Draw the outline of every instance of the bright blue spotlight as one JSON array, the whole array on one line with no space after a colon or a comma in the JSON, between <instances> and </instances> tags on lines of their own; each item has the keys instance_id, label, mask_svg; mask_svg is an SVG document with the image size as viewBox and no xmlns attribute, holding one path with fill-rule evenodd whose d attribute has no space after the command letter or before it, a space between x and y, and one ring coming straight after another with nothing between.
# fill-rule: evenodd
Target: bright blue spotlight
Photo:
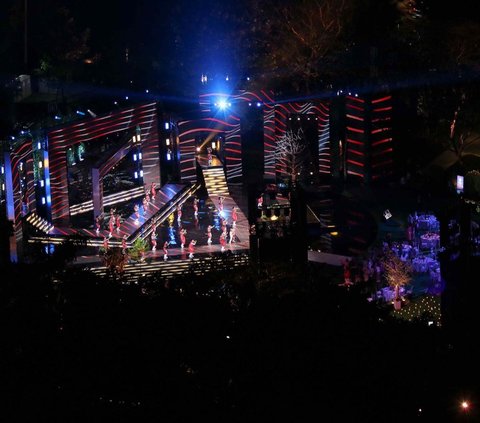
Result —
<instances>
[{"instance_id":1,"label":"bright blue spotlight","mask_svg":"<svg viewBox=\"0 0 480 423\"><path fill-rule=\"evenodd\" d=\"M218 108L221 110L223 110L227 109L229 103L224 99L220 99L222 100L219 100L218 104Z\"/></svg>"},{"instance_id":2,"label":"bright blue spotlight","mask_svg":"<svg viewBox=\"0 0 480 423\"><path fill-rule=\"evenodd\" d=\"M76 114L83 116L85 116L85 113L79 110L78 111L77 109Z\"/></svg>"},{"instance_id":3,"label":"bright blue spotlight","mask_svg":"<svg viewBox=\"0 0 480 423\"><path fill-rule=\"evenodd\" d=\"M262 103L261 102L257 102L256 105L257 107L261 107L262 105Z\"/></svg>"}]
</instances>

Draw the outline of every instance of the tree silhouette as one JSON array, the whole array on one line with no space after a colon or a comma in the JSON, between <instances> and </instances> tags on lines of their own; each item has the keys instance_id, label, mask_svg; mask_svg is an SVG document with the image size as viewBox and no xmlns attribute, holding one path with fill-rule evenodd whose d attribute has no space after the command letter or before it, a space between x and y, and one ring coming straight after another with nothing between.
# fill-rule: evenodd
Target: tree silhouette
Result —
<instances>
[{"instance_id":1,"label":"tree silhouette","mask_svg":"<svg viewBox=\"0 0 480 423\"><path fill-rule=\"evenodd\" d=\"M285 134L278 138L275 153L275 159L277 160L278 166L285 173L289 176L292 185L295 185L301 174L307 157L307 149L304 138L303 130L301 128L295 132L291 130L286 131Z\"/></svg>"},{"instance_id":2,"label":"tree silhouette","mask_svg":"<svg viewBox=\"0 0 480 423\"><path fill-rule=\"evenodd\" d=\"M395 291L394 298L397 302L400 297L399 293L402 286L409 284L412 278L412 274L413 270L411 264L405 261L403 261L396 255L392 253L388 253L383 260L383 265L385 278L388 284L393 287Z\"/></svg>"},{"instance_id":3,"label":"tree silhouette","mask_svg":"<svg viewBox=\"0 0 480 423\"><path fill-rule=\"evenodd\" d=\"M251 57L254 67L260 68L263 72L262 84L268 83L275 77L284 86L288 84L298 91L310 92L317 84L321 77L327 75L332 71L330 66L335 59L335 53L343 48L343 35L350 18L350 2L346 0L299 0L294 2L284 1L272 1L256 0L252 2L253 24L251 35L252 45L257 53Z\"/></svg>"}]
</instances>

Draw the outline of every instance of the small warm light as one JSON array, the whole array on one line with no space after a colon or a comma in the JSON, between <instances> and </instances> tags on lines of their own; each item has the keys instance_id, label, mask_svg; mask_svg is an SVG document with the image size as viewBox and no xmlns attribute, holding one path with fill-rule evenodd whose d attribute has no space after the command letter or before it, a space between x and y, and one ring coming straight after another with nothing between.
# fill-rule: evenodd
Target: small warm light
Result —
<instances>
[{"instance_id":1,"label":"small warm light","mask_svg":"<svg viewBox=\"0 0 480 423\"><path fill-rule=\"evenodd\" d=\"M216 142L214 141L212 141L212 149L216 149Z\"/></svg>"},{"instance_id":2,"label":"small warm light","mask_svg":"<svg viewBox=\"0 0 480 423\"><path fill-rule=\"evenodd\" d=\"M200 152L201 150L200 146L199 148L198 146L196 149L197 152Z\"/></svg>"},{"instance_id":3,"label":"small warm light","mask_svg":"<svg viewBox=\"0 0 480 423\"><path fill-rule=\"evenodd\" d=\"M332 232L329 233L333 236L338 236L338 232L336 231Z\"/></svg>"},{"instance_id":4,"label":"small warm light","mask_svg":"<svg viewBox=\"0 0 480 423\"><path fill-rule=\"evenodd\" d=\"M166 145L169 146L170 144L170 140L168 137L166 140Z\"/></svg>"},{"instance_id":5,"label":"small warm light","mask_svg":"<svg viewBox=\"0 0 480 423\"><path fill-rule=\"evenodd\" d=\"M278 220L278 215L277 217L274 213L271 217L272 222L273 221Z\"/></svg>"},{"instance_id":6,"label":"small warm light","mask_svg":"<svg viewBox=\"0 0 480 423\"><path fill-rule=\"evenodd\" d=\"M38 167L41 168L43 167L43 162L41 161L38 162Z\"/></svg>"},{"instance_id":7,"label":"small warm light","mask_svg":"<svg viewBox=\"0 0 480 423\"><path fill-rule=\"evenodd\" d=\"M462 409L467 410L469 407L470 406L468 402L466 401L462 401L461 405Z\"/></svg>"}]
</instances>

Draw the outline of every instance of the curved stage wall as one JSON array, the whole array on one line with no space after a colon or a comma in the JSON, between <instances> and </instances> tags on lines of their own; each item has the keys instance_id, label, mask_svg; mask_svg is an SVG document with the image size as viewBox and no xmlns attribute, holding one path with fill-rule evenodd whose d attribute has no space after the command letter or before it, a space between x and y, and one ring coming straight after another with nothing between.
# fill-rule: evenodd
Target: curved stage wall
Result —
<instances>
[{"instance_id":1,"label":"curved stage wall","mask_svg":"<svg viewBox=\"0 0 480 423\"><path fill-rule=\"evenodd\" d=\"M112 113L107 116L91 119L48 132L48 148L50 163L51 202L51 214L53 223L69 221L69 205L68 196L66 152L68 148L78 143L95 140L114 133L131 129L140 128L143 162L143 176L145 185L149 186L151 182L160 183L158 128L156 103L151 103Z\"/></svg>"},{"instance_id":2,"label":"curved stage wall","mask_svg":"<svg viewBox=\"0 0 480 423\"><path fill-rule=\"evenodd\" d=\"M318 173L331 174L330 132L329 119L329 101L320 101L305 103L276 103L271 92L260 91L259 93L245 92L229 96L222 93L211 93L200 95L201 112L208 116L200 119L182 121L178 123L180 156L180 169L182 181L191 182L196 180L196 137L208 134L207 138L220 134L225 134L224 159L227 179L228 183L240 183L244 176L242 172L242 143L240 125L241 121L245 116L247 108L261 107L263 111L263 147L264 179L272 181L286 173L285 165L275 159L275 152L277 141L287 131L287 120L291 114L316 116L317 122L318 146ZM215 109L214 105L220 98L230 103L229 112L220 112Z\"/></svg>"}]
</instances>

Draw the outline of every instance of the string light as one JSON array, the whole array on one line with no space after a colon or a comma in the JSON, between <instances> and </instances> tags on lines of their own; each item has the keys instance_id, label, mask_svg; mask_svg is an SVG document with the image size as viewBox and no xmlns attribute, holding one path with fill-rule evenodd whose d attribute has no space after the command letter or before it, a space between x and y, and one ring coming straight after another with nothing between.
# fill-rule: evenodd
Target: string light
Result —
<instances>
[{"instance_id":1,"label":"string light","mask_svg":"<svg viewBox=\"0 0 480 423\"><path fill-rule=\"evenodd\" d=\"M428 315L432 317L432 319L428 319L434 321L437 326L441 326L441 316L440 297L436 296L425 296L413 301L409 304L403 308L399 310L395 310L392 312L394 316L400 318L404 319L408 321L413 321L422 318L422 316Z\"/></svg>"}]
</instances>

